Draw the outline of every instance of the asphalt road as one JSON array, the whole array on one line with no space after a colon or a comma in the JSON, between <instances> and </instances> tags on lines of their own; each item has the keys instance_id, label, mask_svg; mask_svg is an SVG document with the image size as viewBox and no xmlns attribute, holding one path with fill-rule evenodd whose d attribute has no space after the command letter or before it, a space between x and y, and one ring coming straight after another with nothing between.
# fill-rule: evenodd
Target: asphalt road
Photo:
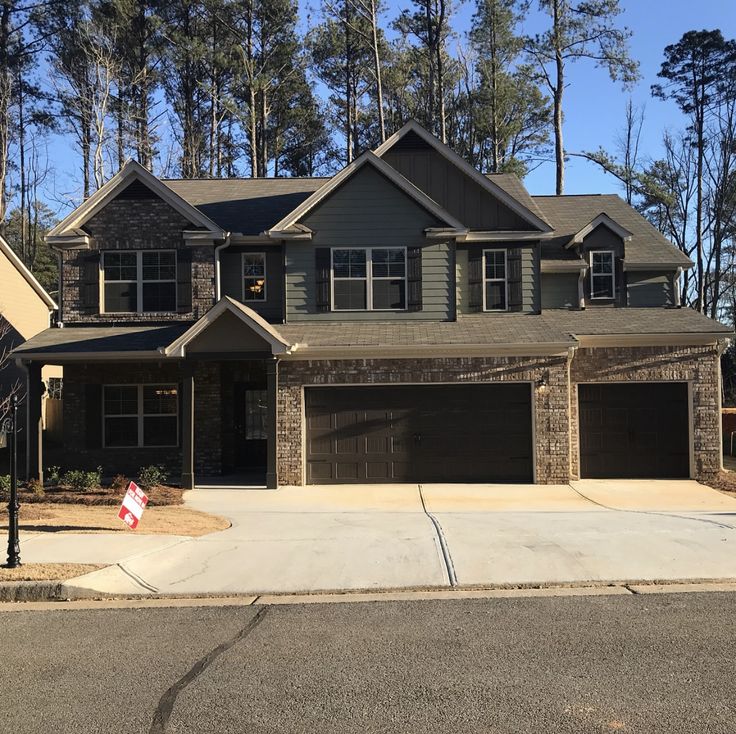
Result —
<instances>
[{"instance_id":1,"label":"asphalt road","mask_svg":"<svg viewBox=\"0 0 736 734\"><path fill-rule=\"evenodd\" d=\"M503 599L288 606L22 612L0 613L0 729L4 732L167 732L308 733L529 732L736 733L736 593L694 593L673 595Z\"/></svg>"}]
</instances>

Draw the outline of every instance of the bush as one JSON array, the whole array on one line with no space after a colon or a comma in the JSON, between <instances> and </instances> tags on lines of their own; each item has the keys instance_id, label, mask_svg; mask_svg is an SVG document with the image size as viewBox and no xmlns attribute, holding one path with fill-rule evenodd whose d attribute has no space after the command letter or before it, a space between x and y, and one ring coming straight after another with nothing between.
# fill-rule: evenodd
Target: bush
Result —
<instances>
[{"instance_id":1,"label":"bush","mask_svg":"<svg viewBox=\"0 0 736 734\"><path fill-rule=\"evenodd\" d=\"M36 497L43 498L45 494L43 483L37 479L33 479L28 482L27 489L29 491Z\"/></svg>"},{"instance_id":2,"label":"bush","mask_svg":"<svg viewBox=\"0 0 736 734\"><path fill-rule=\"evenodd\" d=\"M110 488L116 492L120 491L124 491L127 487L128 483L128 479L124 475L118 474L112 479L111 483Z\"/></svg>"},{"instance_id":3,"label":"bush","mask_svg":"<svg viewBox=\"0 0 736 734\"><path fill-rule=\"evenodd\" d=\"M71 470L65 472L61 478L61 484L67 486L73 490L86 491L99 487L101 483L102 468L98 467L95 471Z\"/></svg>"},{"instance_id":4,"label":"bush","mask_svg":"<svg viewBox=\"0 0 736 734\"><path fill-rule=\"evenodd\" d=\"M62 474L60 466L51 466L47 468L46 475L47 478L52 485L57 485L60 483Z\"/></svg>"},{"instance_id":5,"label":"bush","mask_svg":"<svg viewBox=\"0 0 736 734\"><path fill-rule=\"evenodd\" d=\"M8 499L10 491L11 483L11 479L10 475L0 475L0 500L5 501Z\"/></svg>"},{"instance_id":6,"label":"bush","mask_svg":"<svg viewBox=\"0 0 736 734\"><path fill-rule=\"evenodd\" d=\"M164 484L168 481L168 473L163 466L155 465L139 468L139 480L141 487L148 489Z\"/></svg>"}]
</instances>

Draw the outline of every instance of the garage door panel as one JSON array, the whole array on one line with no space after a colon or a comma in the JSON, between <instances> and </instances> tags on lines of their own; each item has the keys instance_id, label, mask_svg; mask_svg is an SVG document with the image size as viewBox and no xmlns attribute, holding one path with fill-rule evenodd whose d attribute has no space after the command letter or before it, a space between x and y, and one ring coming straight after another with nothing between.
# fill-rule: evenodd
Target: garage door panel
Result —
<instances>
[{"instance_id":1,"label":"garage door panel","mask_svg":"<svg viewBox=\"0 0 736 734\"><path fill-rule=\"evenodd\" d=\"M308 482L390 481L403 482L460 481L464 482L531 481L533 474L531 418L531 390L527 383L442 386L375 386L355 388L306 388L306 403L308 435ZM323 415L326 410L331 414L331 442L313 440L312 432L325 432L323 420L313 429L312 412ZM332 471L310 468L316 462L332 462ZM323 454L329 442L333 453L329 456Z\"/></svg>"}]
</instances>

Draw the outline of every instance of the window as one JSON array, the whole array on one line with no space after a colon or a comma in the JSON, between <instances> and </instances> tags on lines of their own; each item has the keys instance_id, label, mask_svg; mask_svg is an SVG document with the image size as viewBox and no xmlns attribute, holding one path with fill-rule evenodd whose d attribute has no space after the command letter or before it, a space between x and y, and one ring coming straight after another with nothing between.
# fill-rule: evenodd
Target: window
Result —
<instances>
[{"instance_id":1,"label":"window","mask_svg":"<svg viewBox=\"0 0 736 734\"><path fill-rule=\"evenodd\" d=\"M333 310L339 311L362 310L404 310L406 306L406 248L341 248L332 250L333 302Z\"/></svg>"},{"instance_id":2,"label":"window","mask_svg":"<svg viewBox=\"0 0 736 734\"><path fill-rule=\"evenodd\" d=\"M242 258L243 282L243 301L266 301L266 258L265 253L243 253Z\"/></svg>"},{"instance_id":3,"label":"window","mask_svg":"<svg viewBox=\"0 0 736 734\"><path fill-rule=\"evenodd\" d=\"M135 313L168 312L176 311L177 284L176 279L176 251L103 252L104 296L104 313Z\"/></svg>"},{"instance_id":4,"label":"window","mask_svg":"<svg viewBox=\"0 0 736 734\"><path fill-rule=\"evenodd\" d=\"M108 385L103 387L103 445L110 448L123 447L165 447L176 446L178 442L178 390L176 385Z\"/></svg>"},{"instance_id":5,"label":"window","mask_svg":"<svg viewBox=\"0 0 736 734\"><path fill-rule=\"evenodd\" d=\"M507 311L508 292L507 269L507 254L505 250L485 250L484 255L484 311Z\"/></svg>"},{"instance_id":6,"label":"window","mask_svg":"<svg viewBox=\"0 0 736 734\"><path fill-rule=\"evenodd\" d=\"M613 299L615 294L615 282L614 253L611 251L591 251L591 299Z\"/></svg>"}]
</instances>

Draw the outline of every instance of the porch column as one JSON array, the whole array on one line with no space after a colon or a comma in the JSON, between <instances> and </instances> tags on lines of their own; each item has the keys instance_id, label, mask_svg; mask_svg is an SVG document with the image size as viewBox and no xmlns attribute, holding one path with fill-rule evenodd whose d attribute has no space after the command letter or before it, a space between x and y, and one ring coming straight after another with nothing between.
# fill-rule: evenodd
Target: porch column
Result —
<instances>
[{"instance_id":1,"label":"porch column","mask_svg":"<svg viewBox=\"0 0 736 734\"><path fill-rule=\"evenodd\" d=\"M182 463L181 484L184 489L193 489L195 485L194 470L194 391L195 387L194 378L194 367L192 363L183 363L182 368L182 414L181 418L182 446Z\"/></svg>"},{"instance_id":2,"label":"porch column","mask_svg":"<svg viewBox=\"0 0 736 734\"><path fill-rule=\"evenodd\" d=\"M278 362L275 357L266 361L267 391L267 462L266 483L267 489L276 489L278 485L277 468L277 398L278 376Z\"/></svg>"},{"instance_id":3,"label":"porch column","mask_svg":"<svg viewBox=\"0 0 736 734\"><path fill-rule=\"evenodd\" d=\"M27 412L26 459L26 476L28 480L37 479L43 482L42 413L42 399L44 388L41 376L42 364L37 362L30 362L27 366Z\"/></svg>"}]
</instances>

